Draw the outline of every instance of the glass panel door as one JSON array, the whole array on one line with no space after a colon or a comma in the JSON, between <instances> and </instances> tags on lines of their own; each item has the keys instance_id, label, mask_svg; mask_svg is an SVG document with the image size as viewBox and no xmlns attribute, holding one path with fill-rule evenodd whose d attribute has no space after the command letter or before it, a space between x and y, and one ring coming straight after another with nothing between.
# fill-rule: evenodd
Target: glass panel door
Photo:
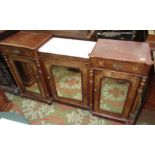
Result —
<instances>
[{"instance_id":1,"label":"glass panel door","mask_svg":"<svg viewBox=\"0 0 155 155\"><path fill-rule=\"evenodd\" d=\"M94 112L96 112L96 113L119 118L126 118L129 116L130 112L131 109L134 103L135 96L136 96L140 81L140 77L132 75L128 73L124 73L110 70L95 70L94 73L95 73L94 84Z\"/></svg>"},{"instance_id":2,"label":"glass panel door","mask_svg":"<svg viewBox=\"0 0 155 155\"><path fill-rule=\"evenodd\" d=\"M123 111L124 106L126 99L129 88L129 82L124 80L121 80L113 78L106 78L108 77L101 79L101 86L100 103L100 109L107 111L108 111L121 114Z\"/></svg>"},{"instance_id":3,"label":"glass panel door","mask_svg":"<svg viewBox=\"0 0 155 155\"><path fill-rule=\"evenodd\" d=\"M82 101L82 80L81 71L79 69L67 67L57 66L53 66L50 68L52 68L51 72L52 72L54 79L56 89L57 93L58 96L60 97L72 99Z\"/></svg>"}]
</instances>

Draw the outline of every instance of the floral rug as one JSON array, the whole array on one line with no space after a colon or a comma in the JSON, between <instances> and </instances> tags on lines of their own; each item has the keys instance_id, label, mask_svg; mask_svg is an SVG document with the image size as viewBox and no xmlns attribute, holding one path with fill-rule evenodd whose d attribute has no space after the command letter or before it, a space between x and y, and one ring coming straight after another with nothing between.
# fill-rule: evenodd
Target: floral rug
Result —
<instances>
[{"instance_id":1,"label":"floral rug","mask_svg":"<svg viewBox=\"0 0 155 155\"><path fill-rule=\"evenodd\" d=\"M12 112L19 114L19 115L24 117L28 120L29 124L36 125L119 125L120 123L97 117L93 116L89 111L84 110L69 106L57 103L53 103L52 105L47 105L43 103L36 101L24 98L8 93L6 93L6 94L8 98L13 104L13 108L9 111ZM151 124L154 125L155 123L155 111L148 110L144 109L141 113L136 124L143 125Z\"/></svg>"},{"instance_id":2,"label":"floral rug","mask_svg":"<svg viewBox=\"0 0 155 155\"><path fill-rule=\"evenodd\" d=\"M24 98L8 93L6 93L6 94L8 98L13 104L13 106L10 112L14 112L25 117L29 122L31 124L36 125L34 124L43 125L48 125L52 124L57 125L64 125L62 124L71 125L77 125L82 124L84 125L89 124L94 125L119 124L119 123L104 119L93 116L89 111L83 110L73 107L57 103L53 103L52 105L47 105L43 103L36 101Z\"/></svg>"}]
</instances>

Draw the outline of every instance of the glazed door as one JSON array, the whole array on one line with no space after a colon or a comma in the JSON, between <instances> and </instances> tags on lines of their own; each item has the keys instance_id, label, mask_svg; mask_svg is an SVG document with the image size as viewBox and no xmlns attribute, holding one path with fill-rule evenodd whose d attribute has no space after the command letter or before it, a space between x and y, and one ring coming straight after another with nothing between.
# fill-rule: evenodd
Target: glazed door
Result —
<instances>
[{"instance_id":1,"label":"glazed door","mask_svg":"<svg viewBox=\"0 0 155 155\"><path fill-rule=\"evenodd\" d=\"M80 105L84 107L87 107L88 103L87 82L87 69L86 64L82 63L83 62L68 61L54 60L50 59L46 58L48 59L44 59L50 85L55 100L60 101L65 103L69 103L75 105Z\"/></svg>"},{"instance_id":2,"label":"glazed door","mask_svg":"<svg viewBox=\"0 0 155 155\"><path fill-rule=\"evenodd\" d=\"M15 56L9 56L9 61L11 64L12 71L17 82L20 88L23 95L27 96L38 97L38 98L45 97L45 93L40 79L40 75L38 71L37 67L34 60L21 57Z\"/></svg>"},{"instance_id":3,"label":"glazed door","mask_svg":"<svg viewBox=\"0 0 155 155\"><path fill-rule=\"evenodd\" d=\"M103 115L108 116L112 118L120 118L124 119L128 118L130 111L134 102L134 101L137 91L139 85L140 79L139 77L135 76L125 73L118 72L107 70L101 71L103 70L95 70L95 74L94 93L94 112Z\"/></svg>"}]
</instances>

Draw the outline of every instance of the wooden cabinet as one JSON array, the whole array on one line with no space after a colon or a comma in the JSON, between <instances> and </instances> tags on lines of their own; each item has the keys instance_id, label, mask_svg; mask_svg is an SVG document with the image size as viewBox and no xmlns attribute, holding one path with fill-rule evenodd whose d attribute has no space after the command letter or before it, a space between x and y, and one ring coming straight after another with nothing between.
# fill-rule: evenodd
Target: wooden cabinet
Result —
<instances>
[{"instance_id":1,"label":"wooden cabinet","mask_svg":"<svg viewBox=\"0 0 155 155\"><path fill-rule=\"evenodd\" d=\"M21 90L21 95L24 96L31 98L40 100L46 102L48 102L47 98L46 98L48 94L44 94L46 93L46 86L43 86L44 82L44 78L42 74L42 71L40 67L37 67L36 61L32 59L29 59L24 57L12 55L6 55L8 56L7 59L11 66L12 71L15 77L16 81L18 84ZM32 77L28 75L26 75L27 77L26 79L23 73L22 75L22 69L19 69L20 66L22 66L25 65L31 70L33 75L33 79L31 79L31 82L29 79L29 84L27 84L27 80L28 78L30 79Z\"/></svg>"},{"instance_id":2,"label":"wooden cabinet","mask_svg":"<svg viewBox=\"0 0 155 155\"><path fill-rule=\"evenodd\" d=\"M52 93L55 100L60 102L67 103L72 105L79 106L84 108L88 108L89 106L89 91L88 87L89 81L88 73L89 67L89 57L88 55L92 50L95 44L95 42L88 41L84 41L68 39L56 38L54 37L49 41L42 47L39 50L40 56L43 64L46 71L45 76L46 77L50 87L49 89L50 89Z\"/></svg>"},{"instance_id":3,"label":"wooden cabinet","mask_svg":"<svg viewBox=\"0 0 155 155\"><path fill-rule=\"evenodd\" d=\"M0 42L0 49L9 67L18 87L20 88L21 96L23 96L45 102L50 104L52 100L80 107L89 109L95 115L112 119L119 121L123 123L132 124L135 122L138 113L143 103L143 94L150 69L153 64L150 51L149 44L140 42L123 41L100 39L96 42L83 40L68 39L52 37L50 33L19 32Z\"/></svg>"},{"instance_id":4,"label":"wooden cabinet","mask_svg":"<svg viewBox=\"0 0 155 155\"><path fill-rule=\"evenodd\" d=\"M7 38L0 42L1 50L2 53L9 66L13 76L17 84L20 89L21 95L27 97L48 103L51 103L51 97L49 97L49 94L47 89L46 82L44 77L42 68L38 54L37 49L51 37L51 34L47 33L34 33L20 32Z\"/></svg>"},{"instance_id":5,"label":"wooden cabinet","mask_svg":"<svg viewBox=\"0 0 155 155\"><path fill-rule=\"evenodd\" d=\"M148 44L144 43L129 42L125 41L103 40L99 39L94 49L90 55L90 62L91 66L90 75L90 86L93 95L91 100L92 112L96 115L102 116L117 120L126 123L132 124L135 120L142 103L142 95L149 71L153 63L151 59L150 49Z\"/></svg>"},{"instance_id":6,"label":"wooden cabinet","mask_svg":"<svg viewBox=\"0 0 155 155\"><path fill-rule=\"evenodd\" d=\"M61 102L79 106L84 107L88 107L88 91L87 87L88 83L88 61L86 60L77 59L69 57L64 57L66 56L61 57L57 55L57 57L55 54L56 59L54 59L54 54L53 56L48 54L41 54L41 57L47 71L47 79L49 83L49 85L55 100Z\"/></svg>"}]
</instances>

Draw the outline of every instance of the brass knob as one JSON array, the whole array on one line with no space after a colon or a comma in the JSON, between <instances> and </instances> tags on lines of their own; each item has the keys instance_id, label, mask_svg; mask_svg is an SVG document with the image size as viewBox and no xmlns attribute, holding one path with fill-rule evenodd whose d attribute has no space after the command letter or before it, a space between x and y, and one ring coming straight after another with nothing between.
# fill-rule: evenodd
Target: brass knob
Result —
<instances>
[{"instance_id":1,"label":"brass knob","mask_svg":"<svg viewBox=\"0 0 155 155\"><path fill-rule=\"evenodd\" d=\"M114 69L119 70L122 68L123 68L123 66L118 64L114 64L113 67Z\"/></svg>"},{"instance_id":2,"label":"brass knob","mask_svg":"<svg viewBox=\"0 0 155 155\"><path fill-rule=\"evenodd\" d=\"M39 76L36 76L37 79L39 79Z\"/></svg>"},{"instance_id":3,"label":"brass knob","mask_svg":"<svg viewBox=\"0 0 155 155\"><path fill-rule=\"evenodd\" d=\"M97 92L97 89L94 89L95 92Z\"/></svg>"}]
</instances>

